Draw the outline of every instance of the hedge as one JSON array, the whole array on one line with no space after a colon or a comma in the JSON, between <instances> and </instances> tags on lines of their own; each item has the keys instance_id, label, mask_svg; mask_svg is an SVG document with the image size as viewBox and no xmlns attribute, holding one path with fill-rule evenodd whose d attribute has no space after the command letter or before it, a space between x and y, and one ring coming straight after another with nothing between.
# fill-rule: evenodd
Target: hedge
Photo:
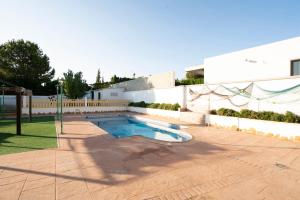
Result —
<instances>
[{"instance_id":1,"label":"hedge","mask_svg":"<svg viewBox=\"0 0 300 200\"><path fill-rule=\"evenodd\" d=\"M204 83L204 79L202 78L186 78L188 79L177 80L179 79L175 80L175 86L184 85L189 85L202 84Z\"/></svg>"},{"instance_id":2,"label":"hedge","mask_svg":"<svg viewBox=\"0 0 300 200\"><path fill-rule=\"evenodd\" d=\"M263 111L257 112L252 110L244 109L243 109L239 112L232 109L222 108L221 108L217 110L212 110L211 109L210 114L216 114L222 116L227 116L244 118L253 119L263 120L274 121L282 122L295 123L300 123L300 116L297 115L289 111L288 111L284 114L277 113L270 111Z\"/></svg>"},{"instance_id":3,"label":"hedge","mask_svg":"<svg viewBox=\"0 0 300 200\"><path fill-rule=\"evenodd\" d=\"M129 106L137 107L148 108L161 109L168 110L172 110L177 111L180 107L180 106L177 102L176 104L156 103L146 103L143 101L139 101L141 102L131 102L130 101Z\"/></svg>"}]
</instances>

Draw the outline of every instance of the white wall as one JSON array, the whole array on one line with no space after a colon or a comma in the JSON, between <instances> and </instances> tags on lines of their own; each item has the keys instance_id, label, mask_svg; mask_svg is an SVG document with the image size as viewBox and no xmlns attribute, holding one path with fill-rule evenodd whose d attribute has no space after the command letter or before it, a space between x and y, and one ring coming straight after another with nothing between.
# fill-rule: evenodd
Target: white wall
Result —
<instances>
[{"instance_id":1,"label":"white wall","mask_svg":"<svg viewBox=\"0 0 300 200\"><path fill-rule=\"evenodd\" d=\"M141 113L146 114L161 116L165 117L169 117L179 119L180 117L180 112L178 111L174 111L158 109L145 108L133 107L128 107L128 111Z\"/></svg>"},{"instance_id":2,"label":"white wall","mask_svg":"<svg viewBox=\"0 0 300 200\"><path fill-rule=\"evenodd\" d=\"M240 130L245 131L256 132L260 132L264 134L272 134L272 135L286 138L291 139L298 139L296 138L300 136L300 124L290 123L277 122L261 120L256 120L243 118L231 117L212 115L207 115L205 120L207 124L224 127L231 128L237 128Z\"/></svg>"},{"instance_id":3,"label":"white wall","mask_svg":"<svg viewBox=\"0 0 300 200\"><path fill-rule=\"evenodd\" d=\"M237 95L228 99L224 97L212 94L208 95L203 95L198 98L194 100L192 99L199 94L203 94L207 93L212 90L216 91L218 93L227 95L232 94L225 89L221 87L222 85L228 88L237 88L242 89L249 85L252 82L239 82L241 83L221 84L216 84L194 85L187 87L187 105L188 109L197 112L202 112L208 110L223 108L230 108L236 110L244 109L248 109L258 111L272 111L281 113L285 113L286 111L290 111L300 115L300 88L269 99L262 100L258 101L254 99L251 99ZM254 82L254 84L264 89L269 90L277 91L292 87L300 84L300 77L290 78L277 80L261 81ZM261 91L260 89L254 86L250 92L253 97L262 97L266 96L266 93ZM190 94L190 90L197 94L194 95ZM238 106L246 103L249 103L243 106Z\"/></svg>"},{"instance_id":4,"label":"white wall","mask_svg":"<svg viewBox=\"0 0 300 200\"><path fill-rule=\"evenodd\" d=\"M258 101L252 98L250 99L237 95L230 98L220 96L213 94L200 96L193 100L194 97L200 94L204 94L213 90L220 94L228 95L232 94L220 86L224 86L230 88L242 89L253 82L237 82L239 83L221 84L207 84L184 86L180 86L167 89L155 89L135 91L127 91L123 92L119 90L118 97L111 97L110 94L111 90L104 90L106 95L102 95L107 99L115 99L117 98L126 100L133 102L144 101L148 103L169 103L173 104L178 103L183 107L186 107L193 112L206 113L210 110L222 108L230 108L235 110L248 109L258 111L272 111L281 113L285 113L287 111L291 111L299 115L300 115L300 88L284 94L267 99ZM292 78L254 82L255 86L249 91L253 97L264 97L266 94L256 87L257 86L267 90L277 91L287 89L300 84L300 77L290 77ZM194 96L191 92L195 92Z\"/></svg>"},{"instance_id":5,"label":"white wall","mask_svg":"<svg viewBox=\"0 0 300 200\"><path fill-rule=\"evenodd\" d=\"M126 92L127 91L130 91L145 90L153 88L170 88L175 86L175 72L173 71L169 71L171 72L159 73L161 74L156 74L146 77L139 77L133 80L123 82L115 84L114 84L110 87L115 88L124 88Z\"/></svg>"},{"instance_id":6,"label":"white wall","mask_svg":"<svg viewBox=\"0 0 300 200\"><path fill-rule=\"evenodd\" d=\"M123 111L127 111L127 107L126 106L120 107L114 106L116 107L67 107L63 108L63 113L85 113L102 112L108 112ZM32 114L55 114L57 110L55 109L57 108L33 108L32 110ZM25 114L29 114L29 108L22 108L22 113Z\"/></svg>"},{"instance_id":7,"label":"white wall","mask_svg":"<svg viewBox=\"0 0 300 200\"><path fill-rule=\"evenodd\" d=\"M122 100L123 98L123 93L124 89L122 88L109 88L105 89L99 90L94 91L94 99L97 100L98 98L98 94L100 91L101 95L101 100L110 100L108 99L115 100Z\"/></svg>"},{"instance_id":8,"label":"white wall","mask_svg":"<svg viewBox=\"0 0 300 200\"><path fill-rule=\"evenodd\" d=\"M214 57L204 59L205 75L204 74L205 83L214 83L227 82L264 79L272 79L280 77L285 77L290 76L290 64L291 60L300 59L300 37L294 38L252 48L247 49L226 54Z\"/></svg>"},{"instance_id":9,"label":"white wall","mask_svg":"<svg viewBox=\"0 0 300 200\"><path fill-rule=\"evenodd\" d=\"M174 87L166 89L157 89L134 91L127 91L125 92L121 89L106 89L102 91L102 99L108 100L111 99L124 99L133 102L144 101L148 103L169 103L173 104L178 103L183 107L186 105L188 109L194 112L205 113L212 109L229 108L236 110L245 109L249 109L257 111L272 111L281 113L285 113L287 111L291 111L299 115L300 115L300 88L292 91L272 98L259 101L243 97L238 95L230 98L231 101L225 97L212 94L208 95L203 95L193 100L193 96L207 93L211 90L214 90L218 93L226 95L232 94L220 86L223 86L230 88L237 88L242 89L249 85L252 82L238 82L240 83L222 84L206 84ZM273 91L283 90L300 84L300 77L292 77L294 78L289 78L277 80L259 81L255 82L255 84L267 90L275 90ZM250 92L255 97L261 97L266 94L254 86ZM118 93L118 96L111 96L111 92ZM246 102L247 104L243 106L235 106L245 104ZM191 91L196 94L191 94ZM97 97L96 92L94 97Z\"/></svg>"},{"instance_id":10,"label":"white wall","mask_svg":"<svg viewBox=\"0 0 300 200\"><path fill-rule=\"evenodd\" d=\"M184 103L183 98L184 91L184 87L182 86L178 86L180 87L175 87L164 89L152 89L148 90L132 91L128 91L123 93L123 98L132 102L144 101L147 103L169 103L173 104L178 103L181 105L185 104Z\"/></svg>"}]
</instances>

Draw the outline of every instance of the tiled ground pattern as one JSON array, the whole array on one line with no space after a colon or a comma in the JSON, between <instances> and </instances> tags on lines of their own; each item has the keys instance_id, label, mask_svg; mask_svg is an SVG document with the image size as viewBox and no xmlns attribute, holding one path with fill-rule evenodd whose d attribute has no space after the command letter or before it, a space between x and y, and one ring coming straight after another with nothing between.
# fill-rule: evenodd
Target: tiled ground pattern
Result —
<instances>
[{"instance_id":1,"label":"tiled ground pattern","mask_svg":"<svg viewBox=\"0 0 300 200\"><path fill-rule=\"evenodd\" d=\"M161 143L139 137L120 139L116 139L105 133L93 124L78 117L66 117L65 134L60 136L58 149L43 150L0 156L0 200L26 199L31 200L40 199L45 200L50 199L87 200L91 199L108 200L118 199L122 200L141 199L179 200L188 199L210 200L217 199L231 199L235 200L248 199L268 199L283 200L300 199L300 143L279 140L279 139L208 127L190 126L185 130L195 136L192 141L185 143Z\"/></svg>"}]
</instances>

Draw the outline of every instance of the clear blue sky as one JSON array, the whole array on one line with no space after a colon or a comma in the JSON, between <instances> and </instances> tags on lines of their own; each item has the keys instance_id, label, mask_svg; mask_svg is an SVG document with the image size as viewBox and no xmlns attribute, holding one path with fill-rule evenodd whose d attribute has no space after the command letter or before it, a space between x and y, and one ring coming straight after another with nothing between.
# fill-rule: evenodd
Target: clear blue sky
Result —
<instances>
[{"instance_id":1,"label":"clear blue sky","mask_svg":"<svg viewBox=\"0 0 300 200\"><path fill-rule=\"evenodd\" d=\"M114 74L121 76L131 76L134 72L139 76L153 74L171 70L175 70L178 78L184 77L184 67L203 63L203 58L288 38L300 35L300 1L254 0L245 1L235 0L216 1L212 0L195 1L189 0L174 1L154 0L122 0L94 1L54 0L45 1L35 0L0 0L0 43L13 39L25 39L38 43L43 50L50 58L51 66L55 68L57 76L61 76L68 68L77 71L82 71L86 80L90 83L94 82L97 68L100 68L106 80Z\"/></svg>"}]
</instances>

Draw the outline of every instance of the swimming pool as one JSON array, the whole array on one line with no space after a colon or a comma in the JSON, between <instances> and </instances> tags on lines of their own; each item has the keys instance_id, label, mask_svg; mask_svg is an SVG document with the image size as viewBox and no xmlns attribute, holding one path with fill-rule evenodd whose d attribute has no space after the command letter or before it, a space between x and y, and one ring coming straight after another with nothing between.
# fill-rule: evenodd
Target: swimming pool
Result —
<instances>
[{"instance_id":1,"label":"swimming pool","mask_svg":"<svg viewBox=\"0 0 300 200\"><path fill-rule=\"evenodd\" d=\"M117 138L122 138L134 136L142 136L148 138L164 141L173 142L180 142L189 141L192 137L190 134L180 131L180 126L159 121L142 118L122 116L116 117L110 117L90 118L91 121L99 127L103 129L112 135Z\"/></svg>"}]
</instances>

